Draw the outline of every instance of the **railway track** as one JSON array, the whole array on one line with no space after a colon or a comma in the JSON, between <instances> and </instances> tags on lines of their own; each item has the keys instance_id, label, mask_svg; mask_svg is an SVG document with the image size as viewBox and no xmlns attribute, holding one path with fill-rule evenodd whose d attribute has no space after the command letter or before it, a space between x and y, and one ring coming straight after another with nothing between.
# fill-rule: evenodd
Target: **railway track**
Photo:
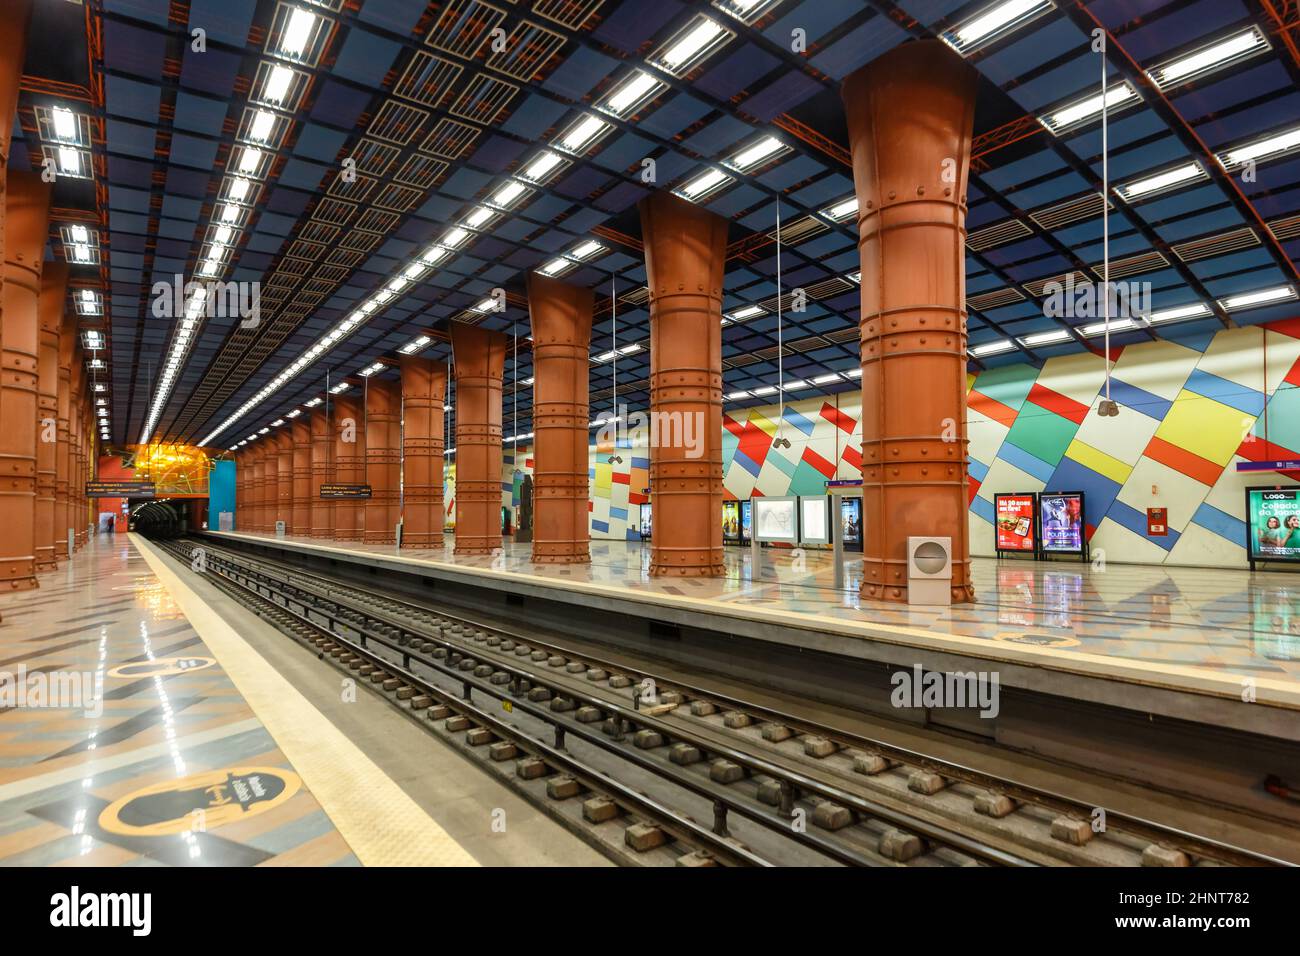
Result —
<instances>
[{"instance_id":1,"label":"railway track","mask_svg":"<svg viewBox=\"0 0 1300 956\"><path fill-rule=\"evenodd\" d=\"M521 776L531 773L562 779L547 795L583 793L586 823L633 819L625 844L635 850L659 840L693 848L672 859L739 865L810 863L911 866L1142 865L1160 866L1289 865L1279 860L1117 813L1106 812L1104 830L1094 827L1097 807L753 704L527 635L362 588L321 574L267 562L203 540L206 571L278 625L402 702L415 701L445 735L459 736L499 760L514 758ZM194 559L192 542L172 542L167 549L187 565ZM712 814L707 828L695 819ZM637 781L616 787L616 778Z\"/></svg>"}]
</instances>

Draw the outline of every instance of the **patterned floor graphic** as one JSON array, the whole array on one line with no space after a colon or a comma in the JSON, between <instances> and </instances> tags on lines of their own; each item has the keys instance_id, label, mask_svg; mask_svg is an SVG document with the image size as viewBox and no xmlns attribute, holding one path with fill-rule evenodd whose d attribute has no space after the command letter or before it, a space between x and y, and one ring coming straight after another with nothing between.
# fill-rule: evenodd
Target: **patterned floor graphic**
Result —
<instances>
[{"instance_id":1,"label":"patterned floor graphic","mask_svg":"<svg viewBox=\"0 0 1300 956\"><path fill-rule=\"evenodd\" d=\"M56 571L40 577L41 588L0 599L0 865L47 866L358 865L356 856L155 575L123 536L99 538Z\"/></svg>"}]
</instances>

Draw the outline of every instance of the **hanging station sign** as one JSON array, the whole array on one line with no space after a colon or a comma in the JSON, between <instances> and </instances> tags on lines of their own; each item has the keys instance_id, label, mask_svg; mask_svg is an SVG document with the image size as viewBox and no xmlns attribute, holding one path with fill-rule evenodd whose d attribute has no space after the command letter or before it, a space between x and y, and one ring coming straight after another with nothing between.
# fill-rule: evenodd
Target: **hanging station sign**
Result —
<instances>
[{"instance_id":1,"label":"hanging station sign","mask_svg":"<svg viewBox=\"0 0 1300 956\"><path fill-rule=\"evenodd\" d=\"M105 497L120 498L154 498L156 493L155 483L151 481L141 481L122 480L118 481L86 481L85 494L87 498L101 498Z\"/></svg>"},{"instance_id":2,"label":"hanging station sign","mask_svg":"<svg viewBox=\"0 0 1300 956\"><path fill-rule=\"evenodd\" d=\"M328 484L322 483L319 487L320 499L369 499L371 495L371 488L369 484L346 484L334 483Z\"/></svg>"}]
</instances>

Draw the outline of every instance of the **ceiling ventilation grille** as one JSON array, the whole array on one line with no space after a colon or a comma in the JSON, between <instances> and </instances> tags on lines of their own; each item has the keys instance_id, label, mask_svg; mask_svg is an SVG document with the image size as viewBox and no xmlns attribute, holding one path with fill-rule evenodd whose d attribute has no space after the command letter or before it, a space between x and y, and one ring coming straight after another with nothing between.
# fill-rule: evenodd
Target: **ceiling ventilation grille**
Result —
<instances>
[{"instance_id":1,"label":"ceiling ventilation grille","mask_svg":"<svg viewBox=\"0 0 1300 956\"><path fill-rule=\"evenodd\" d=\"M1090 193L1078 198L1033 211L1029 215L1032 220L1041 227L1049 230L1059 228L1083 220L1100 216L1102 211L1102 199L1099 193ZM1113 209L1113 203L1107 203L1107 208Z\"/></svg>"},{"instance_id":2,"label":"ceiling ventilation grille","mask_svg":"<svg viewBox=\"0 0 1300 956\"><path fill-rule=\"evenodd\" d=\"M1005 306L1024 301L1025 296L1016 289L1007 287L968 297L966 303L968 309L982 311Z\"/></svg>"},{"instance_id":3,"label":"ceiling ventilation grille","mask_svg":"<svg viewBox=\"0 0 1300 956\"><path fill-rule=\"evenodd\" d=\"M1176 256L1184 262L1192 262L1259 245L1261 241L1252 228L1243 227L1229 232L1173 245L1172 249Z\"/></svg>"},{"instance_id":4,"label":"ceiling ventilation grille","mask_svg":"<svg viewBox=\"0 0 1300 956\"><path fill-rule=\"evenodd\" d=\"M1111 280L1122 279L1135 275L1155 271L1169 265L1167 258L1159 252L1153 250L1148 252L1111 261L1109 274ZM1096 264L1090 268L1099 280L1103 275L1103 268L1101 264Z\"/></svg>"},{"instance_id":5,"label":"ceiling ventilation grille","mask_svg":"<svg viewBox=\"0 0 1300 956\"><path fill-rule=\"evenodd\" d=\"M974 251L982 251L1032 234L1032 230L1020 220L1016 219L1009 220L979 229L968 234L966 243L967 247Z\"/></svg>"},{"instance_id":6,"label":"ceiling ventilation grille","mask_svg":"<svg viewBox=\"0 0 1300 956\"><path fill-rule=\"evenodd\" d=\"M1084 272L1076 270L1068 274L1057 275L1022 283L1024 289L1034 296L1039 297L1043 296L1049 284L1057 283L1063 286L1071 282L1076 286L1089 283L1090 279Z\"/></svg>"}]
</instances>

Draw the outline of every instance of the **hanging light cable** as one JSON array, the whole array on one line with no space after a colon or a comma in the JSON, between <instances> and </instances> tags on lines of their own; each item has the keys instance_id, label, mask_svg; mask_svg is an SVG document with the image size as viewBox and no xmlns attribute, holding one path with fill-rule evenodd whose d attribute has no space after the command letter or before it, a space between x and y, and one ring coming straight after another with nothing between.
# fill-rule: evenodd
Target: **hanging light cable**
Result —
<instances>
[{"instance_id":1,"label":"hanging light cable","mask_svg":"<svg viewBox=\"0 0 1300 956\"><path fill-rule=\"evenodd\" d=\"M1108 34L1102 29L1100 38L1101 46L1101 100L1102 170L1103 178L1101 211L1103 222L1103 287L1101 297L1103 326L1104 330L1105 374L1104 378L1105 400L1099 404L1098 415L1110 417L1118 415L1118 408L1111 398L1111 379L1112 357L1110 341L1111 324L1110 319L1110 303L1111 291L1109 267L1109 197L1108 148L1107 60Z\"/></svg>"},{"instance_id":2,"label":"hanging light cable","mask_svg":"<svg viewBox=\"0 0 1300 956\"><path fill-rule=\"evenodd\" d=\"M790 442L783 437L785 397L783 374L783 316L781 254L782 248L780 199L776 203L776 282L778 365L778 396L779 404L777 430L777 436L773 443L774 447L790 448Z\"/></svg>"}]
</instances>

